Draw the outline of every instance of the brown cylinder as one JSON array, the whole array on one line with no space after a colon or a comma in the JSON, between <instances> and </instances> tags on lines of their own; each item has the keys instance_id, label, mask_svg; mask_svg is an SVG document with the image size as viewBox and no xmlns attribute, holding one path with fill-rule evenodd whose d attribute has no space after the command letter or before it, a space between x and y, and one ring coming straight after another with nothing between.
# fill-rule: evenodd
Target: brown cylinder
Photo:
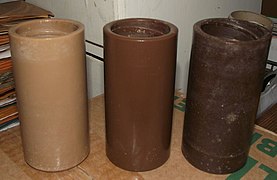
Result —
<instances>
[{"instance_id":1,"label":"brown cylinder","mask_svg":"<svg viewBox=\"0 0 277 180\"><path fill-rule=\"evenodd\" d=\"M37 169L45 171L61 171L75 166L85 159L89 152L88 123L86 77L84 40L84 26L80 23L72 20L54 19L45 19L43 20L34 20L22 23L16 26L9 31L16 89L18 103L19 117L21 125L22 140L25 160L31 166Z\"/></svg>"},{"instance_id":2,"label":"brown cylinder","mask_svg":"<svg viewBox=\"0 0 277 180\"><path fill-rule=\"evenodd\" d=\"M183 135L182 150L185 157L191 164L200 169L207 172L219 174L230 173L239 169L245 164L250 146L250 140L255 120L265 67L267 52L271 36L269 31L261 26L245 21L222 19L207 19L197 22L194 26L194 30L189 73L189 79L187 93L187 101Z\"/></svg>"},{"instance_id":3,"label":"brown cylinder","mask_svg":"<svg viewBox=\"0 0 277 180\"><path fill-rule=\"evenodd\" d=\"M132 171L144 171L153 169L159 167L169 158L173 107L177 39L177 28L173 25L163 21L151 19L133 18L135 19L125 19L112 22L104 26L105 85L106 147L106 153L109 159L116 165L121 168Z\"/></svg>"}]
</instances>

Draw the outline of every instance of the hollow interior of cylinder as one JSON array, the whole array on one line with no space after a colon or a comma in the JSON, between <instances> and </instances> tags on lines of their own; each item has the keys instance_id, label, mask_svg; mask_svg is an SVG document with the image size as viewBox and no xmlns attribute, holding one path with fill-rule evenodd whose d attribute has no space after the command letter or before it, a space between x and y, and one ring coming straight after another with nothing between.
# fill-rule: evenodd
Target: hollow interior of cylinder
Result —
<instances>
[{"instance_id":1,"label":"hollow interior of cylinder","mask_svg":"<svg viewBox=\"0 0 277 180\"><path fill-rule=\"evenodd\" d=\"M217 37L231 40L244 41L249 41L257 39L251 32L242 28L239 28L231 24L225 23L213 22L215 23L211 23L203 24L201 27L201 29L206 33L213 36Z\"/></svg>"},{"instance_id":2,"label":"hollow interior of cylinder","mask_svg":"<svg viewBox=\"0 0 277 180\"><path fill-rule=\"evenodd\" d=\"M112 24L111 31L119 35L120 35L128 37L134 37L138 38L149 37L155 37L164 35L169 33L170 32L170 28L168 25L158 21L150 20L130 20L132 21L127 21L119 22L113 25Z\"/></svg>"},{"instance_id":3,"label":"hollow interior of cylinder","mask_svg":"<svg viewBox=\"0 0 277 180\"><path fill-rule=\"evenodd\" d=\"M18 27L18 29L16 29L16 33L20 35L20 36L36 38L50 38L62 36L69 34L75 31L79 28L78 26L74 24L69 22L57 21L37 21L33 23L28 23L24 25Z\"/></svg>"}]
</instances>

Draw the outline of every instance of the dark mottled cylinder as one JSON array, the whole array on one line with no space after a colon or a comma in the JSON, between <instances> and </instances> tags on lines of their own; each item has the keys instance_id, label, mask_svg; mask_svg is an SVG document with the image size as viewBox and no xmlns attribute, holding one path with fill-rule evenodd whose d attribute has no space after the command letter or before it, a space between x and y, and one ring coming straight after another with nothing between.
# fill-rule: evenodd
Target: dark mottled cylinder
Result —
<instances>
[{"instance_id":1,"label":"dark mottled cylinder","mask_svg":"<svg viewBox=\"0 0 277 180\"><path fill-rule=\"evenodd\" d=\"M270 42L271 34L268 30L255 24L244 21L223 19L208 19L197 22L194 26L194 31L189 74L189 80L187 92L187 102L183 136L182 151L185 157L191 164L200 169L207 172L219 174L229 173L238 170L245 164L250 146L250 141L256 115L259 98L261 90L264 73L268 47Z\"/></svg>"},{"instance_id":2,"label":"dark mottled cylinder","mask_svg":"<svg viewBox=\"0 0 277 180\"><path fill-rule=\"evenodd\" d=\"M106 153L109 159L116 165L121 168L132 171L144 171L153 169L160 166L169 158L172 120L176 58L177 36L177 28L173 25L163 21L151 19L124 19L109 23L104 28L104 35L105 101L106 135Z\"/></svg>"}]
</instances>

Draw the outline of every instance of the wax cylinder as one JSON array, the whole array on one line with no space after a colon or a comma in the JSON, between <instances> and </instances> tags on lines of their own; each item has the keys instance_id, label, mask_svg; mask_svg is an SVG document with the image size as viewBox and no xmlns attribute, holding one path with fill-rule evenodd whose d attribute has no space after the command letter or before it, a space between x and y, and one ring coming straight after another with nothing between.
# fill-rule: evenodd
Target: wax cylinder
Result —
<instances>
[{"instance_id":1,"label":"wax cylinder","mask_svg":"<svg viewBox=\"0 0 277 180\"><path fill-rule=\"evenodd\" d=\"M131 19L125 19L112 22L104 26L104 45L105 91L106 143L106 153L108 158L116 165L121 168L132 171L147 171L159 167L169 158L172 120L176 58L177 36L177 28L173 25L167 22L152 19L135 18Z\"/></svg>"},{"instance_id":2,"label":"wax cylinder","mask_svg":"<svg viewBox=\"0 0 277 180\"><path fill-rule=\"evenodd\" d=\"M89 152L88 123L86 76L84 36L84 26L80 23L75 21L62 19L44 19L42 20L34 20L22 23L14 27L9 31L14 74L16 89L23 147L25 160L29 165L37 169L45 171L61 171L75 166L85 159Z\"/></svg>"},{"instance_id":3,"label":"wax cylinder","mask_svg":"<svg viewBox=\"0 0 277 180\"><path fill-rule=\"evenodd\" d=\"M249 11L243 11L239 10L241 11L236 11L232 12L229 16L230 19L235 19L248 21L254 23L255 23L262 26L266 28L270 31L272 31L273 27L273 23L270 19L265 16L264 15Z\"/></svg>"},{"instance_id":4,"label":"wax cylinder","mask_svg":"<svg viewBox=\"0 0 277 180\"><path fill-rule=\"evenodd\" d=\"M206 19L196 23L193 28L193 39L189 72L189 80L188 85L182 147L182 151L185 157L191 164L200 169L207 172L219 174L231 173L241 168L246 162L250 144L251 135L253 130L263 79L265 68L267 52L271 36L270 31L258 25L245 21L222 19Z\"/></svg>"}]
</instances>

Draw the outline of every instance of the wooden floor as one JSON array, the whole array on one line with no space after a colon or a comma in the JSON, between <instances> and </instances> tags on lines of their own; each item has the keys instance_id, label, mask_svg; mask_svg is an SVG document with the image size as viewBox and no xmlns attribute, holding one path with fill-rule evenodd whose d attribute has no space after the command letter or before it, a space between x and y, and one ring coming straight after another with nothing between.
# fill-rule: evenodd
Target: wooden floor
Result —
<instances>
[{"instance_id":1,"label":"wooden floor","mask_svg":"<svg viewBox=\"0 0 277 180\"><path fill-rule=\"evenodd\" d=\"M277 104L276 104L268 110L263 113L261 117L257 119L256 124L275 133L277 133Z\"/></svg>"}]
</instances>

